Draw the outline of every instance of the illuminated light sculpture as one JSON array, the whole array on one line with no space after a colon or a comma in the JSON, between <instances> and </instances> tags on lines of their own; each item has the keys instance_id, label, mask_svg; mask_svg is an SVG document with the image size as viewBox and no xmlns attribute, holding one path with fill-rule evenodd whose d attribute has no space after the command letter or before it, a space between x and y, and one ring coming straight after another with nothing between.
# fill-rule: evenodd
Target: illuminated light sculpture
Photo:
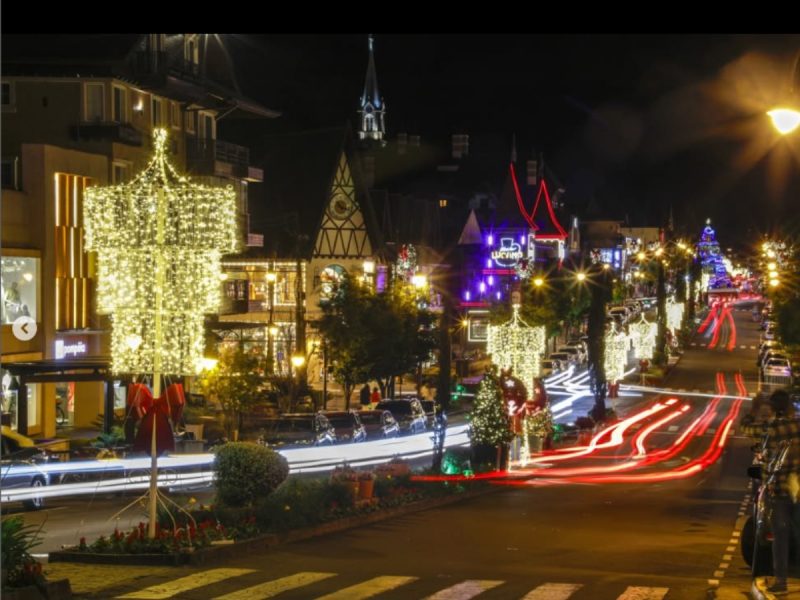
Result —
<instances>
[{"instance_id":1,"label":"illuminated light sculpture","mask_svg":"<svg viewBox=\"0 0 800 600\"><path fill-rule=\"evenodd\" d=\"M667 327L674 332L680 329L684 311L685 304L682 302L675 302L671 297L667 304Z\"/></svg>"},{"instance_id":2,"label":"illuminated light sculpture","mask_svg":"<svg viewBox=\"0 0 800 600\"><path fill-rule=\"evenodd\" d=\"M617 331L616 326L612 325L605 336L605 359L604 364L607 381L614 382L621 380L624 376L627 361L628 339L624 332Z\"/></svg>"},{"instance_id":3,"label":"illuminated light sculpture","mask_svg":"<svg viewBox=\"0 0 800 600\"><path fill-rule=\"evenodd\" d=\"M645 359L649 360L653 358L657 332L657 323L646 321L643 313L639 321L630 325L630 336L633 344L634 356L638 359Z\"/></svg>"},{"instance_id":4,"label":"illuminated light sculpture","mask_svg":"<svg viewBox=\"0 0 800 600\"><path fill-rule=\"evenodd\" d=\"M532 385L533 379L540 375L541 356L545 350L545 326L529 326L519 317L519 305L514 305L512 320L502 325L488 325L487 352L491 355L493 364L497 365L500 369L512 368L514 375L522 380L526 386Z\"/></svg>"},{"instance_id":5,"label":"illuminated light sculpture","mask_svg":"<svg viewBox=\"0 0 800 600\"><path fill-rule=\"evenodd\" d=\"M98 281L97 294L98 312L112 314L112 370L117 373L197 374L204 347L203 315L217 311L220 301L220 255L237 251L236 199L233 187L219 188L192 183L187 177L179 175L167 160L167 133L158 128L154 133L155 153L148 167L127 184L87 188L85 203L86 248L97 252ZM142 340L133 346L130 339Z\"/></svg>"},{"instance_id":6,"label":"illuminated light sculpture","mask_svg":"<svg viewBox=\"0 0 800 600\"><path fill-rule=\"evenodd\" d=\"M236 196L232 187L219 188L196 184L176 172L167 160L167 133L163 128L153 132L154 155L147 167L129 183L111 186L87 188L85 195L84 213L86 249L97 252L98 279L97 298L98 312L112 314L112 372L153 373L153 397L160 398L161 374L196 374L200 370L204 344L204 315L216 311L220 302L220 256L238 250L236 219ZM158 492L156 427L152 427L148 538L154 539L158 502L167 505Z\"/></svg>"}]
</instances>

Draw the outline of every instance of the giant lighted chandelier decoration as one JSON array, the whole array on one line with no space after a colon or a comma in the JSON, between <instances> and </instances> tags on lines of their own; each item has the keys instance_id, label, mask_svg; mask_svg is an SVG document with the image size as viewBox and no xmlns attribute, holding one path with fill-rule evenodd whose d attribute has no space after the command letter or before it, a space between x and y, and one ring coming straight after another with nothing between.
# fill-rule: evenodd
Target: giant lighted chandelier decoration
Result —
<instances>
[{"instance_id":1,"label":"giant lighted chandelier decoration","mask_svg":"<svg viewBox=\"0 0 800 600\"><path fill-rule=\"evenodd\" d=\"M666 309L667 315L667 326L673 333L681 328L681 324L683 316L685 303L681 302L675 302L673 298L669 298Z\"/></svg>"},{"instance_id":2,"label":"giant lighted chandelier decoration","mask_svg":"<svg viewBox=\"0 0 800 600\"><path fill-rule=\"evenodd\" d=\"M488 329L487 352L491 355L492 363L503 369L513 368L513 374L517 377L530 389L534 378L540 376L541 356L545 350L545 326L530 326L519 317L519 305L514 305L512 319L507 323L500 325L490 325Z\"/></svg>"},{"instance_id":3,"label":"giant lighted chandelier decoration","mask_svg":"<svg viewBox=\"0 0 800 600\"><path fill-rule=\"evenodd\" d=\"M629 329L635 357L639 359L652 359L656 343L657 329L657 323L646 321L643 312L639 321L630 325Z\"/></svg>"},{"instance_id":4,"label":"giant lighted chandelier decoration","mask_svg":"<svg viewBox=\"0 0 800 600\"><path fill-rule=\"evenodd\" d=\"M170 374L196 374L204 348L203 320L205 314L217 311L220 299L220 255L238 250L236 219L236 196L232 187L218 188L195 183L177 172L167 159L167 133L163 128L153 132L154 154L148 166L129 183L87 189L85 200L86 248L97 252L97 312L112 314L112 368L114 372Z\"/></svg>"},{"instance_id":5,"label":"giant lighted chandelier decoration","mask_svg":"<svg viewBox=\"0 0 800 600\"><path fill-rule=\"evenodd\" d=\"M613 323L605 335L605 359L604 363L606 378L608 382L615 382L623 379L627 361L628 339L624 332L618 331Z\"/></svg>"}]
</instances>

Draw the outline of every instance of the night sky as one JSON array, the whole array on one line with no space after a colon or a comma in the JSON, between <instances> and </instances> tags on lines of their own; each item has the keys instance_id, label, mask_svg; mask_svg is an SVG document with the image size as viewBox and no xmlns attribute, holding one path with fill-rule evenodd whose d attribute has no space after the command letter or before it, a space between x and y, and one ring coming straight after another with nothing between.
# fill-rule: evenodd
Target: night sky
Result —
<instances>
[{"instance_id":1,"label":"night sky","mask_svg":"<svg viewBox=\"0 0 800 600\"><path fill-rule=\"evenodd\" d=\"M566 185L568 205L580 209L592 200L609 216L629 219L632 224L663 224L672 204L676 223L694 233L708 216L717 226L722 245L741 245L781 224L796 230L800 223L796 215L800 193L800 135L782 139L773 134L764 111L789 92L793 60L800 47L799 35L637 35L633 36L541 35L379 35L375 33L375 55L379 86L387 105L387 127L390 138L400 131L420 134L423 141L445 141L451 133L498 134L523 140L520 155L534 148ZM278 121L247 125L245 135L231 123L221 129L239 137L257 137L262 132L305 129L354 121L367 63L367 35L224 35L237 60L242 92L284 113Z\"/></svg>"}]
</instances>

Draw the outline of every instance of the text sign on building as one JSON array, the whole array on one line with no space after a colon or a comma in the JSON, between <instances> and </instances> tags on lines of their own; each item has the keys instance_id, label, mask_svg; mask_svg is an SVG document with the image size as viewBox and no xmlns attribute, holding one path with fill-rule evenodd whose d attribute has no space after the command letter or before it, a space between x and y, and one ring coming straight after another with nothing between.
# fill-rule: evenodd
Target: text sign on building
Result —
<instances>
[{"instance_id":1,"label":"text sign on building","mask_svg":"<svg viewBox=\"0 0 800 600\"><path fill-rule=\"evenodd\" d=\"M513 238L507 237L503 237L499 248L492 251L491 256L498 266L509 268L514 267L524 256L521 246Z\"/></svg>"},{"instance_id":2,"label":"text sign on building","mask_svg":"<svg viewBox=\"0 0 800 600\"><path fill-rule=\"evenodd\" d=\"M87 344L81 341L66 344L64 340L55 340L55 359L62 359L72 356L85 355L87 352Z\"/></svg>"}]
</instances>

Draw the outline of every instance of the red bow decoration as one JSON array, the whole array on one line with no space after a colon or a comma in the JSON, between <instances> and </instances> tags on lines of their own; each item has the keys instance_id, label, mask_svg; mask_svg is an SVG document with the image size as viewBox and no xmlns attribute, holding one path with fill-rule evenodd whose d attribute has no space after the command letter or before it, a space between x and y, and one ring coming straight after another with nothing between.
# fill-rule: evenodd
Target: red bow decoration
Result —
<instances>
[{"instance_id":1,"label":"red bow decoration","mask_svg":"<svg viewBox=\"0 0 800 600\"><path fill-rule=\"evenodd\" d=\"M129 389L128 396L128 405L132 414L141 421L134 444L134 451L139 451L151 454L153 426L156 428L156 448L159 455L174 450L174 438L173 431L170 421L175 422L180 420L185 403L185 397L182 384L174 383L167 387L164 394L154 400L149 389L142 384L132 384Z\"/></svg>"}]
</instances>

